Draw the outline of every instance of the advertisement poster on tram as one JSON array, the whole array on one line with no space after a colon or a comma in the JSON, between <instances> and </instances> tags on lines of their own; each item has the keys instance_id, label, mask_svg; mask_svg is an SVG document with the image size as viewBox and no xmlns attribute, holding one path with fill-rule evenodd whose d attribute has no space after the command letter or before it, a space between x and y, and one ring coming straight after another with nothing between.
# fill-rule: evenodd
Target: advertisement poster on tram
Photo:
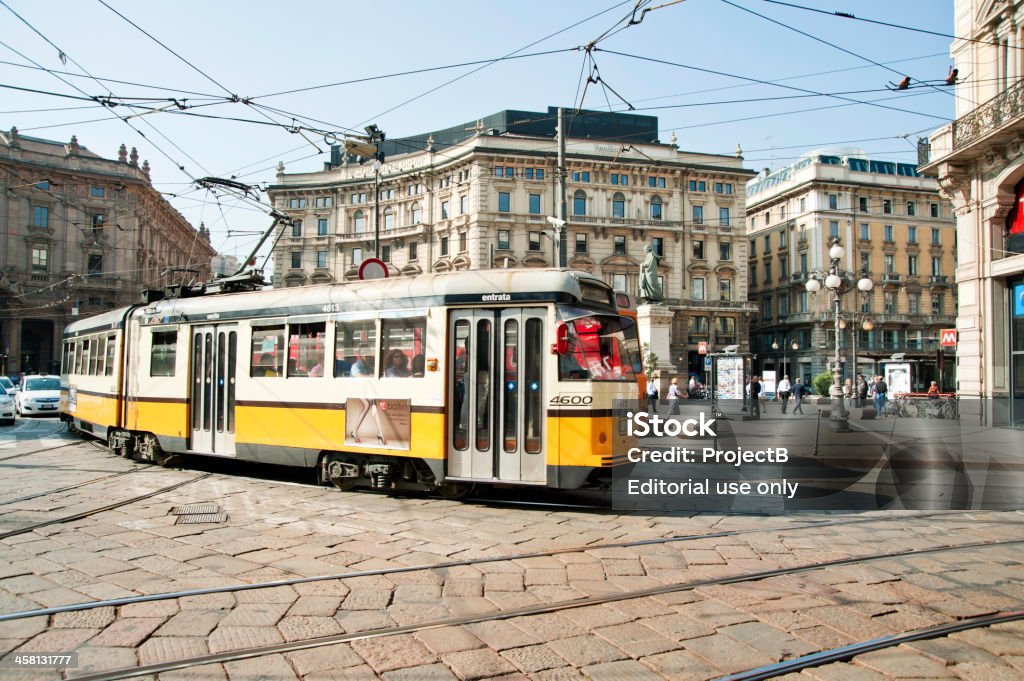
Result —
<instances>
[{"instance_id":1,"label":"advertisement poster on tram","mask_svg":"<svg viewBox=\"0 0 1024 681\"><path fill-rule=\"evenodd\" d=\"M411 417L410 401L406 399L373 399L349 398L346 402L345 435L345 444L358 446L406 450L410 449Z\"/></svg>"}]
</instances>

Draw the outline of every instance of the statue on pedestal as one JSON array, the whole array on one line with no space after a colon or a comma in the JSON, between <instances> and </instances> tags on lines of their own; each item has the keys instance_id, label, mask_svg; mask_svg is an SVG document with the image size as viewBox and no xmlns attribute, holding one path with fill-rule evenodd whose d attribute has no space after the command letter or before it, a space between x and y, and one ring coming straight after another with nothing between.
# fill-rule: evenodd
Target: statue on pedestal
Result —
<instances>
[{"instance_id":1,"label":"statue on pedestal","mask_svg":"<svg viewBox=\"0 0 1024 681\"><path fill-rule=\"evenodd\" d=\"M655 253L651 245L645 245L645 258L640 268L639 279L639 295L641 300L651 304L664 300L663 290L658 277L658 267L661 257Z\"/></svg>"}]
</instances>

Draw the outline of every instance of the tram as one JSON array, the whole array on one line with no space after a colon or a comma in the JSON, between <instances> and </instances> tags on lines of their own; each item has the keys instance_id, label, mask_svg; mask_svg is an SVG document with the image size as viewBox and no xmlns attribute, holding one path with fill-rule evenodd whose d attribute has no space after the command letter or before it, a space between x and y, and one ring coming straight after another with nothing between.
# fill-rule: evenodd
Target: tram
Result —
<instances>
[{"instance_id":1,"label":"tram","mask_svg":"<svg viewBox=\"0 0 1024 681\"><path fill-rule=\"evenodd\" d=\"M178 296L107 312L69 325L64 332L61 415L74 429L104 439L115 453L167 466L176 458L192 455L315 468L320 482L341 488L418 489L459 497L477 484L528 485L567 489L609 485L613 456L628 449L612 417L616 400L636 400L642 371L635 316L617 308L615 293L600 279L584 272L556 269L502 270L457 272L308 287L232 292L180 291Z\"/></svg>"}]
</instances>

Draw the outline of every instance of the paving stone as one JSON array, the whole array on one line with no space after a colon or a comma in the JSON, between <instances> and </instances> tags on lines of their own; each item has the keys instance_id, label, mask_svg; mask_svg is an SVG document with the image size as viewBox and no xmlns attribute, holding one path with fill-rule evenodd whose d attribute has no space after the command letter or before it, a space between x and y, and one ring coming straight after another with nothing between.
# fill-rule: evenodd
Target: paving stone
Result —
<instances>
[{"instance_id":1,"label":"paving stone","mask_svg":"<svg viewBox=\"0 0 1024 681\"><path fill-rule=\"evenodd\" d=\"M290 604L278 603L245 603L237 606L220 621L220 626L239 626L272 627L279 621L290 608Z\"/></svg>"},{"instance_id":2,"label":"paving stone","mask_svg":"<svg viewBox=\"0 0 1024 681\"><path fill-rule=\"evenodd\" d=\"M624 660L585 667L582 671L586 677L598 681L639 681L661 679L663 678L635 660Z\"/></svg>"},{"instance_id":3,"label":"paving stone","mask_svg":"<svg viewBox=\"0 0 1024 681\"><path fill-rule=\"evenodd\" d=\"M294 617L286 617L279 621L276 626L286 641L293 641L334 635L343 633L341 626L333 617L318 617L296 616Z\"/></svg>"},{"instance_id":4,"label":"paving stone","mask_svg":"<svg viewBox=\"0 0 1024 681\"><path fill-rule=\"evenodd\" d=\"M684 640L682 644L686 649L725 671L732 673L758 667L772 663L775 659L758 651L743 643L723 634L714 634L709 636Z\"/></svg>"},{"instance_id":5,"label":"paving stone","mask_svg":"<svg viewBox=\"0 0 1024 681\"><path fill-rule=\"evenodd\" d=\"M721 628L717 632L726 634L776 660L797 657L817 651L817 647L807 642L765 624L757 622L750 622Z\"/></svg>"},{"instance_id":6,"label":"paving stone","mask_svg":"<svg viewBox=\"0 0 1024 681\"><path fill-rule=\"evenodd\" d=\"M346 633L350 633L366 631L394 626L395 622L390 617L387 612L379 610L364 610L346 611L342 610L335 615L335 619L341 626Z\"/></svg>"},{"instance_id":7,"label":"paving stone","mask_svg":"<svg viewBox=\"0 0 1024 681\"><path fill-rule=\"evenodd\" d=\"M380 677L373 669L366 665L362 665L355 667L351 667L339 670L333 670L325 672L315 672L304 677L304 681L378 681Z\"/></svg>"},{"instance_id":8,"label":"paving stone","mask_svg":"<svg viewBox=\"0 0 1024 681\"><path fill-rule=\"evenodd\" d=\"M663 636L638 621L602 628L594 629L593 634L606 639L632 657L638 658L674 650L678 647L677 641Z\"/></svg>"},{"instance_id":9,"label":"paving stone","mask_svg":"<svg viewBox=\"0 0 1024 681\"><path fill-rule=\"evenodd\" d=\"M357 640L351 643L352 649L358 654L378 673L410 667L415 667L432 664L437 661L436 656L414 637L410 634Z\"/></svg>"},{"instance_id":10,"label":"paving stone","mask_svg":"<svg viewBox=\"0 0 1024 681\"><path fill-rule=\"evenodd\" d=\"M982 662L965 662L951 666L951 671L959 677L971 681L1020 681L1022 675L1020 670L1000 663Z\"/></svg>"},{"instance_id":11,"label":"paving stone","mask_svg":"<svg viewBox=\"0 0 1024 681\"><path fill-rule=\"evenodd\" d=\"M457 677L466 681L470 681L516 672L512 664L492 650L486 649L477 649L450 653L442 655L442 661L455 673Z\"/></svg>"},{"instance_id":12,"label":"paving stone","mask_svg":"<svg viewBox=\"0 0 1024 681\"><path fill-rule=\"evenodd\" d=\"M18 649L23 652L59 652L76 650L79 646L99 633L99 629L49 629L32 638Z\"/></svg>"},{"instance_id":13,"label":"paving stone","mask_svg":"<svg viewBox=\"0 0 1024 681\"><path fill-rule=\"evenodd\" d=\"M526 628L520 627L507 620L491 620L465 625L465 628L491 648L500 651L510 648L520 647L544 642L546 638Z\"/></svg>"},{"instance_id":14,"label":"paving stone","mask_svg":"<svg viewBox=\"0 0 1024 681\"><path fill-rule=\"evenodd\" d=\"M613 646L590 636L571 637L548 642L551 649L573 666L580 668L590 665L625 659L627 655Z\"/></svg>"},{"instance_id":15,"label":"paving stone","mask_svg":"<svg viewBox=\"0 0 1024 681\"><path fill-rule=\"evenodd\" d=\"M259 657L225 663L224 666L231 681L266 681L270 679L277 681L288 681L299 678L283 655L268 655Z\"/></svg>"},{"instance_id":16,"label":"paving stone","mask_svg":"<svg viewBox=\"0 0 1024 681\"><path fill-rule=\"evenodd\" d=\"M209 645L211 652L220 652L284 642L284 638L276 628L268 626L261 627L251 626L220 626L209 635Z\"/></svg>"},{"instance_id":17,"label":"paving stone","mask_svg":"<svg viewBox=\"0 0 1024 681\"><path fill-rule=\"evenodd\" d=\"M309 595L305 596L300 596L288 610L286 616L326 616L333 617L339 608L342 601L342 597L334 596L320 596Z\"/></svg>"},{"instance_id":18,"label":"paving stone","mask_svg":"<svg viewBox=\"0 0 1024 681\"><path fill-rule=\"evenodd\" d=\"M221 664L211 664L166 672L162 672L159 676L159 681L229 681L228 673ZM139 677L145 679L148 677Z\"/></svg>"},{"instance_id":19,"label":"paving stone","mask_svg":"<svg viewBox=\"0 0 1024 681\"><path fill-rule=\"evenodd\" d=\"M711 627L689 616L681 614L658 616L641 620L644 625L669 638L679 641L711 635L715 632Z\"/></svg>"},{"instance_id":20,"label":"paving stone","mask_svg":"<svg viewBox=\"0 0 1024 681\"><path fill-rule=\"evenodd\" d=\"M859 655L856 660L857 664L874 670L884 675L900 678L957 678L944 665L936 662L924 655L905 649L887 649Z\"/></svg>"},{"instance_id":21,"label":"paving stone","mask_svg":"<svg viewBox=\"0 0 1024 681\"><path fill-rule=\"evenodd\" d=\"M351 591L345 598L341 605L341 609L346 610L378 610L386 607L391 601L392 594L391 590L375 589L361 589Z\"/></svg>"},{"instance_id":22,"label":"paving stone","mask_svg":"<svg viewBox=\"0 0 1024 681\"><path fill-rule=\"evenodd\" d=\"M952 639L965 642L998 655L1024 655L1024 637L1017 633L991 628L989 629L974 629L961 632L951 635Z\"/></svg>"},{"instance_id":23,"label":"paving stone","mask_svg":"<svg viewBox=\"0 0 1024 681\"><path fill-rule=\"evenodd\" d=\"M133 617L120 619L108 626L100 633L89 641L89 645L115 647L137 647L165 622L165 618L147 618Z\"/></svg>"},{"instance_id":24,"label":"paving stone","mask_svg":"<svg viewBox=\"0 0 1024 681\"><path fill-rule=\"evenodd\" d=\"M397 670L385 673L380 677L386 681L457 681L458 677L453 674L449 668L442 664L432 664Z\"/></svg>"},{"instance_id":25,"label":"paving stone","mask_svg":"<svg viewBox=\"0 0 1024 681\"><path fill-rule=\"evenodd\" d=\"M561 667L555 669L545 670L531 674L532 681L577 681L584 678L581 672L571 667Z\"/></svg>"},{"instance_id":26,"label":"paving stone","mask_svg":"<svg viewBox=\"0 0 1024 681\"><path fill-rule=\"evenodd\" d=\"M640 661L665 677L674 681L704 681L722 676L722 670L710 664L706 661L686 651L678 650L671 652L642 658Z\"/></svg>"},{"instance_id":27,"label":"paving stone","mask_svg":"<svg viewBox=\"0 0 1024 681\"><path fill-rule=\"evenodd\" d=\"M152 637L143 643L138 649L139 661L140 666L189 657L205 655L210 652L206 637L166 637Z\"/></svg>"},{"instance_id":28,"label":"paving stone","mask_svg":"<svg viewBox=\"0 0 1024 681\"><path fill-rule=\"evenodd\" d=\"M499 591L522 591L524 587L523 575L514 573L492 573L485 576L484 589L486 592Z\"/></svg>"},{"instance_id":29,"label":"paving stone","mask_svg":"<svg viewBox=\"0 0 1024 681\"><path fill-rule=\"evenodd\" d=\"M189 610L178 613L172 617L156 632L156 636L171 636L176 637L199 636L207 635L215 629L223 618L228 614L224 611L218 610Z\"/></svg>"},{"instance_id":30,"label":"paving stone","mask_svg":"<svg viewBox=\"0 0 1024 681\"><path fill-rule=\"evenodd\" d=\"M527 673L532 673L544 670L557 668L565 666L565 660L554 652L549 646L541 644L521 647L504 650L501 654L521 671Z\"/></svg>"},{"instance_id":31,"label":"paving stone","mask_svg":"<svg viewBox=\"0 0 1024 681\"><path fill-rule=\"evenodd\" d=\"M306 676L313 673L355 666L364 664L363 659L352 650L349 644L345 643L318 647L289 653L285 655L300 676Z\"/></svg>"},{"instance_id":32,"label":"paving stone","mask_svg":"<svg viewBox=\"0 0 1024 681\"><path fill-rule=\"evenodd\" d=\"M815 667L804 670L801 676L805 679L809 677L815 681L888 681L888 677L883 676L876 671L852 664L842 663L834 663L819 667Z\"/></svg>"},{"instance_id":33,"label":"paving stone","mask_svg":"<svg viewBox=\"0 0 1024 681\"><path fill-rule=\"evenodd\" d=\"M96 646L91 643L80 647L75 651L78 655L78 665L73 669L76 675L92 672L105 671L112 669L136 667L138 663L135 651L128 648L118 647L108 647Z\"/></svg>"},{"instance_id":34,"label":"paving stone","mask_svg":"<svg viewBox=\"0 0 1024 681\"><path fill-rule=\"evenodd\" d=\"M435 653L441 655L448 653L475 649L485 647L484 643L464 627L448 627L424 630L416 632L415 636L431 650Z\"/></svg>"}]
</instances>

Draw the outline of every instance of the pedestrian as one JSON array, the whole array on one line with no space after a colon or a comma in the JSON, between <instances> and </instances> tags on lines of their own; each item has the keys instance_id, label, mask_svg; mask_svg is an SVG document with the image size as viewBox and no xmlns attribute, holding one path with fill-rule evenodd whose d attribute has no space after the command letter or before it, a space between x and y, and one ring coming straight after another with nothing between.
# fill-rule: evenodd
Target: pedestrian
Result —
<instances>
[{"instance_id":1,"label":"pedestrian","mask_svg":"<svg viewBox=\"0 0 1024 681\"><path fill-rule=\"evenodd\" d=\"M931 381L930 386L928 389L927 394L930 399L938 399L940 395L938 386L936 381Z\"/></svg>"},{"instance_id":2,"label":"pedestrian","mask_svg":"<svg viewBox=\"0 0 1024 681\"><path fill-rule=\"evenodd\" d=\"M761 410L760 405L760 396L762 392L762 387L759 381L759 377L755 375L751 377L751 381L749 387L750 402L751 408L750 413L753 418L759 419Z\"/></svg>"},{"instance_id":3,"label":"pedestrian","mask_svg":"<svg viewBox=\"0 0 1024 681\"><path fill-rule=\"evenodd\" d=\"M668 390L667 397L671 406L669 413L669 415L680 415L680 401L682 396L682 392L679 386L679 377L674 377L671 382Z\"/></svg>"},{"instance_id":4,"label":"pedestrian","mask_svg":"<svg viewBox=\"0 0 1024 681\"><path fill-rule=\"evenodd\" d=\"M648 412L656 414L657 412L657 404L659 396L658 385L653 377L648 379L646 392L648 401Z\"/></svg>"},{"instance_id":5,"label":"pedestrian","mask_svg":"<svg viewBox=\"0 0 1024 681\"><path fill-rule=\"evenodd\" d=\"M877 375L875 383L875 396L874 400L876 410L879 416L885 416L884 411L886 404L888 387L883 377Z\"/></svg>"},{"instance_id":6,"label":"pedestrian","mask_svg":"<svg viewBox=\"0 0 1024 681\"><path fill-rule=\"evenodd\" d=\"M688 396L690 399L694 399L697 397L696 393L698 384L695 376L691 374L689 378L688 385Z\"/></svg>"},{"instance_id":7,"label":"pedestrian","mask_svg":"<svg viewBox=\"0 0 1024 681\"><path fill-rule=\"evenodd\" d=\"M792 386L788 375L784 375L778 386L778 391L779 397L782 403L781 410L783 414L787 413L788 400L792 390Z\"/></svg>"},{"instance_id":8,"label":"pedestrian","mask_svg":"<svg viewBox=\"0 0 1024 681\"><path fill-rule=\"evenodd\" d=\"M858 407L862 408L866 407L868 390L868 384L865 375L858 375Z\"/></svg>"},{"instance_id":9,"label":"pedestrian","mask_svg":"<svg viewBox=\"0 0 1024 681\"><path fill-rule=\"evenodd\" d=\"M852 379L846 378L842 387L842 391L844 402L844 407L848 405L852 406L852 399L854 396L854 389L852 383Z\"/></svg>"},{"instance_id":10,"label":"pedestrian","mask_svg":"<svg viewBox=\"0 0 1024 681\"><path fill-rule=\"evenodd\" d=\"M793 386L794 406L793 413L794 415L798 413L803 414L802 409L802 398L807 392L806 386L802 384L801 379L797 378Z\"/></svg>"}]
</instances>

